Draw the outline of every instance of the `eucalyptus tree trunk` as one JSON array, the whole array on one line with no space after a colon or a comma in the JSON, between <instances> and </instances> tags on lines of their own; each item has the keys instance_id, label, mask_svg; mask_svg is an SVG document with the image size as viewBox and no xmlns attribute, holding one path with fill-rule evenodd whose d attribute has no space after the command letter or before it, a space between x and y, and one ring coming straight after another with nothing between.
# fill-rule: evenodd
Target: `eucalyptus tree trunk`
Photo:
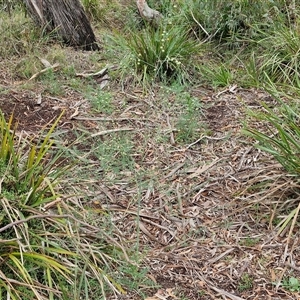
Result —
<instances>
[{"instance_id":1,"label":"eucalyptus tree trunk","mask_svg":"<svg viewBox=\"0 0 300 300\"><path fill-rule=\"evenodd\" d=\"M29 13L38 25L43 28L48 32L57 32L58 36L62 38L63 41L71 46L73 46L87 50L98 50L99 46L97 45L95 36L89 21L86 15L83 7L79 0L23 0L27 8Z\"/></svg>"},{"instance_id":2,"label":"eucalyptus tree trunk","mask_svg":"<svg viewBox=\"0 0 300 300\"><path fill-rule=\"evenodd\" d=\"M98 50L99 46L97 45L95 36L89 21L86 15L83 7L79 0L22 0L31 16L39 26L43 28L48 32L56 32L61 39L67 44L87 50ZM137 5L140 15L145 19L152 22L158 23L162 15L156 10L150 8L145 0L136 0Z\"/></svg>"}]
</instances>

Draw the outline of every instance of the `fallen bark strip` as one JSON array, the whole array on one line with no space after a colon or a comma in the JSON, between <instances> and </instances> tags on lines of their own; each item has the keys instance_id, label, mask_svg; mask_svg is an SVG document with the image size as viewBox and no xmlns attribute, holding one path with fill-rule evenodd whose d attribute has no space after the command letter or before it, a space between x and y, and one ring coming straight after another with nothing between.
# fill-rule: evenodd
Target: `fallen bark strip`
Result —
<instances>
[{"instance_id":1,"label":"fallen bark strip","mask_svg":"<svg viewBox=\"0 0 300 300\"><path fill-rule=\"evenodd\" d=\"M109 130L105 130L91 135L91 137L94 137L108 134L117 132L126 131L131 131L135 129L133 128L123 127L125 128L118 128Z\"/></svg>"},{"instance_id":2,"label":"fallen bark strip","mask_svg":"<svg viewBox=\"0 0 300 300\"><path fill-rule=\"evenodd\" d=\"M143 18L149 21L159 21L159 19L163 16L158 11L149 7L146 1L147 0L138 0L136 1L139 12L142 17Z\"/></svg>"},{"instance_id":3,"label":"fallen bark strip","mask_svg":"<svg viewBox=\"0 0 300 300\"><path fill-rule=\"evenodd\" d=\"M59 68L60 64L59 63L55 63L54 65L47 67L44 69L43 69L40 71L31 76L28 81L30 81L36 78L42 74L46 73L48 70L52 70L55 71Z\"/></svg>"},{"instance_id":4,"label":"fallen bark strip","mask_svg":"<svg viewBox=\"0 0 300 300\"><path fill-rule=\"evenodd\" d=\"M107 74L108 71L108 67L106 67L104 68L99 71L92 73L76 73L76 76L79 77L87 78L92 77L101 77Z\"/></svg>"}]
</instances>

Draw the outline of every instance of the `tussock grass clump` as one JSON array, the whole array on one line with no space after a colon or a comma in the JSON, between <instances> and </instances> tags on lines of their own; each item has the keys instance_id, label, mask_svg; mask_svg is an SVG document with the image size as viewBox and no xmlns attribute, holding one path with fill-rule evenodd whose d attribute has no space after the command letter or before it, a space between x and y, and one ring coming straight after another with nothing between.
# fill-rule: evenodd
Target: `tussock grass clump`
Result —
<instances>
[{"instance_id":1,"label":"tussock grass clump","mask_svg":"<svg viewBox=\"0 0 300 300\"><path fill-rule=\"evenodd\" d=\"M114 30L118 29L122 30L134 21L137 21L138 12L134 1L132 2L125 0L105 0L101 1L95 0L81 0L84 8L89 18L93 21L93 25L102 29L107 29Z\"/></svg>"},{"instance_id":2,"label":"tussock grass clump","mask_svg":"<svg viewBox=\"0 0 300 300\"><path fill-rule=\"evenodd\" d=\"M86 13L87 13L92 20L96 21L100 21L101 19L101 12L102 14L101 7L99 1L95 0L81 0L82 3Z\"/></svg>"},{"instance_id":3,"label":"tussock grass clump","mask_svg":"<svg viewBox=\"0 0 300 300\"><path fill-rule=\"evenodd\" d=\"M23 13L19 12L18 13L14 12L14 14L10 16L7 12L0 11L0 33L1 37L0 42L0 57L7 58L5 57L10 57L14 55L18 55L26 53L29 49L30 52L31 44L27 42L30 38L31 32L30 34L31 27L28 23L28 20L24 17Z\"/></svg>"},{"instance_id":4,"label":"tussock grass clump","mask_svg":"<svg viewBox=\"0 0 300 300\"><path fill-rule=\"evenodd\" d=\"M264 112L256 113L258 112L251 112L251 115L260 121L267 123L267 133L253 128L247 127L244 132L258 141L257 147L262 150L272 154L277 161L290 173L294 174L300 177L300 159L299 155L300 151L300 129L299 106L296 104L287 104L282 101L278 95L272 93L272 95L277 101L279 105L275 110L269 107L263 102Z\"/></svg>"},{"instance_id":5,"label":"tussock grass clump","mask_svg":"<svg viewBox=\"0 0 300 300\"><path fill-rule=\"evenodd\" d=\"M252 39L257 37L261 32L257 29L266 30L271 26L284 5L281 1L262 1L240 0L230 1L232 2L213 0L198 0L196 1L186 1L184 5L184 12L186 20L196 35L203 38L210 39L222 44L229 46L230 48L238 46Z\"/></svg>"},{"instance_id":6,"label":"tussock grass clump","mask_svg":"<svg viewBox=\"0 0 300 300\"><path fill-rule=\"evenodd\" d=\"M0 11L0 58L22 57L25 55L32 55L38 53L44 45L45 46L48 42L53 40L53 33L46 34L43 30L39 28L27 17L23 8L17 6L10 11Z\"/></svg>"},{"instance_id":7,"label":"tussock grass clump","mask_svg":"<svg viewBox=\"0 0 300 300\"><path fill-rule=\"evenodd\" d=\"M100 299L107 292L118 294L124 293L124 289L108 274L113 274L117 268L131 262L122 246L97 226L91 225L85 221L87 213L71 204L58 193L58 185L62 177L66 175L67 166L60 166L64 161L61 153L56 154L53 147L52 134L59 120L57 120L46 134L42 134L37 143L24 139L16 133L15 129L12 125L12 116L6 124L4 116L1 112L0 117L0 186L1 190L0 209L0 263L1 269L0 292L1 298L26 300L33 299L79 299L83 297L87 299Z\"/></svg>"},{"instance_id":8,"label":"tussock grass clump","mask_svg":"<svg viewBox=\"0 0 300 300\"><path fill-rule=\"evenodd\" d=\"M0 119L0 132L1 138L0 149L1 171L2 178L1 183L2 189L2 193L9 195L18 196L21 203L19 204L26 206L37 207L42 204L53 200L57 196L54 192L54 188L57 181L64 169L60 170L56 166L61 154L54 155L48 162L45 158L49 152L53 143L50 138L53 131L59 120L56 121L41 142L40 146L33 144L28 148L27 144L32 142L22 140L21 136L19 140L17 149L15 146L15 140L16 138L15 131L12 127L12 116L7 124L4 117L1 112ZM14 133L9 133L11 129Z\"/></svg>"},{"instance_id":9,"label":"tussock grass clump","mask_svg":"<svg viewBox=\"0 0 300 300\"><path fill-rule=\"evenodd\" d=\"M268 91L273 98L277 100L278 106L273 108L262 102L263 112L250 111L250 115L262 124L264 129L256 129L248 125L244 128L243 133L255 139L258 142L254 145L259 149L272 155L283 167L291 176L287 179L288 185L282 184L284 191L280 195L277 205L273 214L281 212L287 213L277 225L280 233L290 224L290 235L298 217L300 208L298 199L299 195L300 163L300 131L299 104L294 102L287 103L281 99L289 99L288 94L279 91L275 85L271 84ZM280 184L278 188L275 178L274 186L274 190L280 189ZM283 197L284 192L288 194L288 199ZM275 193L271 189L270 194ZM282 172L282 176L286 175ZM273 180L271 176L269 180Z\"/></svg>"},{"instance_id":10,"label":"tussock grass clump","mask_svg":"<svg viewBox=\"0 0 300 300\"><path fill-rule=\"evenodd\" d=\"M234 74L232 70L224 64L218 65L211 65L205 64L199 67L200 71L204 78L206 82L207 81L215 88L222 87L226 87L228 86L234 82Z\"/></svg>"},{"instance_id":11,"label":"tussock grass clump","mask_svg":"<svg viewBox=\"0 0 300 300\"><path fill-rule=\"evenodd\" d=\"M262 46L263 54L258 56L257 61L257 68L264 73L274 81L292 84L299 82L299 75L300 43L300 31L290 26L281 25L280 28L275 29L272 35L269 35L265 38L259 41L259 45Z\"/></svg>"},{"instance_id":12,"label":"tussock grass clump","mask_svg":"<svg viewBox=\"0 0 300 300\"><path fill-rule=\"evenodd\" d=\"M162 26L156 29L148 26L140 31L131 32L129 36L125 38L119 38L117 42L122 51L125 55L121 62L121 65L123 74L127 74L130 69L138 79L144 82L149 82L154 80L165 81L179 80L180 81L189 81L193 63L193 56L200 53L201 49L200 45L195 41L189 38L187 29L182 26L174 26L170 25Z\"/></svg>"}]
</instances>

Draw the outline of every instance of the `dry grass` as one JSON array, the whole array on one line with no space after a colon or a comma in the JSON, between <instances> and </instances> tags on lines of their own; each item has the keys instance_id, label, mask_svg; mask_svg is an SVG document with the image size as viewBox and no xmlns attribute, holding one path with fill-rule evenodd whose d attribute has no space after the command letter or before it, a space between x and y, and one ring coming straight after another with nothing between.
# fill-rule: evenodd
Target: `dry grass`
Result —
<instances>
[{"instance_id":1,"label":"dry grass","mask_svg":"<svg viewBox=\"0 0 300 300\"><path fill-rule=\"evenodd\" d=\"M260 90L228 89L214 92L210 89L196 86L181 90L177 87L154 86L146 92L143 88L130 85L130 77L125 87L115 80L110 80L105 90L113 96L111 113L93 111L87 99L87 85L95 90L102 81L79 79L73 74L66 78L63 71L57 74L56 81L61 83L62 95L54 96L46 89L42 80L32 83L29 92L24 84L28 82L13 75L6 62L1 61L0 86L0 107L8 114L14 107L7 102L12 101L15 107L21 108L19 118L23 129L34 132L50 120L46 112L55 114L58 109L66 109L66 115L60 128L65 146L70 146L70 157L78 162L78 173L72 178L66 178L62 188L76 196L66 200L74 203L91 225L97 227L105 221L115 224L109 233L124 251L131 248L140 265L149 268L149 273L145 277L154 281L156 288L148 289L142 280L121 299L141 299L143 294L159 299L154 295L158 292L167 299L172 299L174 295L180 299L299 299L299 293L287 291L278 285L284 277L300 276L298 237L295 225L280 233L280 221L299 203L299 184L294 177L288 176L272 157L254 148L253 141L241 135L242 123L248 117L246 111L249 107L259 109L261 100L274 104L273 100ZM67 49L62 64L73 65L76 73L99 71L103 66L101 60L104 54L94 55ZM186 91L202 104L192 121L197 125L190 140L177 139L180 132L179 121L186 106ZM42 102L39 106L31 100L36 98L42 93ZM253 120L248 120L259 129L261 125ZM74 79L78 80L79 89L74 88ZM105 160L105 153L111 153ZM104 217L103 211L110 217ZM116 299L121 295L109 298Z\"/></svg>"}]
</instances>

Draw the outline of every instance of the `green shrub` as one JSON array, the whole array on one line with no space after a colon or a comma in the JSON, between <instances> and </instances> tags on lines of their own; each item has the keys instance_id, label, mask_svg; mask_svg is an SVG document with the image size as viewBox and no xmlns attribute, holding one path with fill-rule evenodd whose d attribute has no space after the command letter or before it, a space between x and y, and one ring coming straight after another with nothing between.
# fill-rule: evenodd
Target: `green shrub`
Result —
<instances>
[{"instance_id":1,"label":"green shrub","mask_svg":"<svg viewBox=\"0 0 300 300\"><path fill-rule=\"evenodd\" d=\"M299 292L300 290L300 282L298 278L292 276L290 277L284 278L281 284L284 289L293 292Z\"/></svg>"},{"instance_id":2,"label":"green shrub","mask_svg":"<svg viewBox=\"0 0 300 300\"><path fill-rule=\"evenodd\" d=\"M109 92L104 91L100 89L95 89L92 91L94 92L87 96L90 100L92 108L97 112L110 113L112 113L114 108L112 103L113 97L113 95Z\"/></svg>"},{"instance_id":3,"label":"green shrub","mask_svg":"<svg viewBox=\"0 0 300 300\"><path fill-rule=\"evenodd\" d=\"M176 96L177 100L180 104L178 111L180 111L176 125L175 141L182 144L185 143L190 143L194 141L199 137L200 133L205 131L204 127L204 123L202 121L203 113L202 109L202 105L198 98L192 96L188 93L183 91Z\"/></svg>"}]
</instances>

